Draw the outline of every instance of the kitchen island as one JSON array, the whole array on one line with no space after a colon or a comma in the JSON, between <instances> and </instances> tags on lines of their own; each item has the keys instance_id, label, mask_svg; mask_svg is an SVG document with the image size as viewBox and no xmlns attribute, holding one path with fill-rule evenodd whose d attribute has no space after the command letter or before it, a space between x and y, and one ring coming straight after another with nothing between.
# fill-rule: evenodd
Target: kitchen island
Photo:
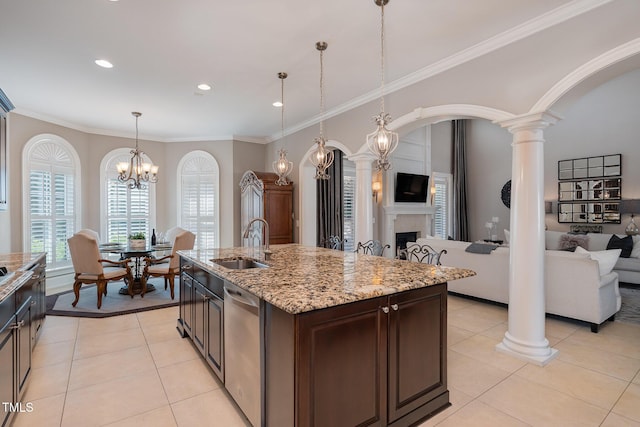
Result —
<instances>
[{"instance_id":1,"label":"kitchen island","mask_svg":"<svg viewBox=\"0 0 640 427\"><path fill-rule=\"evenodd\" d=\"M189 336L254 425L293 426L412 425L449 405L446 369L446 282L473 275L470 270L430 265L298 245L275 246L270 260L265 260L263 251L255 248L237 248L181 252L181 310L177 328L185 336ZM258 339L253 347L259 362L255 390L257 416L241 402L251 391L231 386L231 367L236 361L253 355L230 352L228 346L239 338L232 335L226 310L232 308L228 293L223 296L220 288L232 285L257 297L259 302L255 323ZM266 268L229 269L222 266L220 261L240 258L258 260L266 264ZM237 335L251 335L246 330Z\"/></svg>"}]
</instances>

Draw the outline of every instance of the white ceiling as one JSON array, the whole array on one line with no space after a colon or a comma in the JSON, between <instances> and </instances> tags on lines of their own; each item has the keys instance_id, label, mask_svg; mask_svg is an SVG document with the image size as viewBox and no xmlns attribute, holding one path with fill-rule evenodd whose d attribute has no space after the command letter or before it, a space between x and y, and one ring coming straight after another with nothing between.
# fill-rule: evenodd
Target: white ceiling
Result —
<instances>
[{"instance_id":1,"label":"white ceiling","mask_svg":"<svg viewBox=\"0 0 640 427\"><path fill-rule=\"evenodd\" d=\"M143 112L139 124L141 137L163 141L239 138L266 142L280 133L280 110L270 105L280 98L279 70L290 74L285 82L286 124L292 129L314 123L319 113L319 54L314 45L323 39L330 45L325 53L325 95L327 111L341 111L374 99L379 95L380 9L372 0L277 0L273 1L239 0L224 2L217 0L20 0L0 0L0 86L16 106L16 112L89 132L130 136L135 128L131 111ZM604 2L596 0L391 0L386 7L386 79L389 87L396 89L427 75L440 64L465 61L584 12ZM113 69L102 69L93 63L101 57L114 63ZM214 88L206 94L195 87L205 81Z\"/></svg>"}]
</instances>

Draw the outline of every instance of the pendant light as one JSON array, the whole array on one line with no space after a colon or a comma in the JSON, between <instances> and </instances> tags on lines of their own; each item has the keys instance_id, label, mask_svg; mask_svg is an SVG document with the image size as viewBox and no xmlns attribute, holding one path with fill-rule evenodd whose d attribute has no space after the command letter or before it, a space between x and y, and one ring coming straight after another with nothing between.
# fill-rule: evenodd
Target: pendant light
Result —
<instances>
[{"instance_id":1,"label":"pendant light","mask_svg":"<svg viewBox=\"0 0 640 427\"><path fill-rule=\"evenodd\" d=\"M391 166L388 157L397 147L398 143L398 134L389 130L387 127L391 122L391 116L384 111L384 66L385 54L384 45L384 7L390 0L374 0L375 4L381 8L381 69L381 79L380 96L381 112L372 118L377 125L377 129L373 132L367 135L367 144L370 151L377 157L376 164L377 170L388 170Z\"/></svg>"},{"instance_id":2,"label":"pendant light","mask_svg":"<svg viewBox=\"0 0 640 427\"><path fill-rule=\"evenodd\" d=\"M273 170L279 176L275 183L281 186L290 184L288 177L293 168L293 163L286 158L287 151L284 148L285 144L284 125L284 111L285 107L284 100L284 81L289 75L285 72L279 72L278 77L281 81L281 137L283 146L279 151L279 159L273 162Z\"/></svg>"},{"instance_id":3,"label":"pendant light","mask_svg":"<svg viewBox=\"0 0 640 427\"><path fill-rule=\"evenodd\" d=\"M327 48L327 43L320 41L316 43L316 48L320 53L320 111L321 115L320 126L320 132L319 137L315 138L314 142L317 146L316 150L310 154L310 162L315 166L316 170L314 178L326 180L331 177L325 171L332 165L334 158L334 153L326 148L326 140L323 134L324 106L324 99L323 88L324 84L323 77L323 53Z\"/></svg>"},{"instance_id":4,"label":"pendant light","mask_svg":"<svg viewBox=\"0 0 640 427\"><path fill-rule=\"evenodd\" d=\"M143 114L139 112L130 113L135 117L136 125L135 149L130 152L132 156L129 162L120 162L116 165L118 173L118 179L120 182L127 183L130 189L145 189L147 182L156 184L157 180L158 166L151 164L153 163L144 162L143 158L144 152L140 151L138 147L138 118Z\"/></svg>"}]
</instances>

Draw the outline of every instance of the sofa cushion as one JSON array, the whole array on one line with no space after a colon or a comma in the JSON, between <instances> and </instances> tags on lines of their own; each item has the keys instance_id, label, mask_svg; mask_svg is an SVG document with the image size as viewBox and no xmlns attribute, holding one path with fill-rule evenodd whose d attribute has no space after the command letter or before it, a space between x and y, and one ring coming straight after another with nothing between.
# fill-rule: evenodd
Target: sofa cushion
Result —
<instances>
[{"instance_id":1,"label":"sofa cushion","mask_svg":"<svg viewBox=\"0 0 640 427\"><path fill-rule=\"evenodd\" d=\"M559 250L559 241L561 236L567 234L561 231L557 231L547 230L545 233L545 248L548 250Z\"/></svg>"},{"instance_id":2,"label":"sofa cushion","mask_svg":"<svg viewBox=\"0 0 640 427\"><path fill-rule=\"evenodd\" d=\"M630 257L640 259L640 235L635 235L637 236L633 236L633 240L634 244Z\"/></svg>"},{"instance_id":3,"label":"sofa cushion","mask_svg":"<svg viewBox=\"0 0 640 427\"><path fill-rule=\"evenodd\" d=\"M633 241L632 236L626 236L622 238L618 237L617 235L613 234L610 239L608 243L606 248L607 250L612 249L621 249L620 257L625 258L629 258L633 249Z\"/></svg>"},{"instance_id":4,"label":"sofa cushion","mask_svg":"<svg viewBox=\"0 0 640 427\"><path fill-rule=\"evenodd\" d=\"M636 272L640 271L640 258L635 258L629 257L631 258L619 258L615 265L614 270L619 271L631 271Z\"/></svg>"},{"instance_id":5,"label":"sofa cushion","mask_svg":"<svg viewBox=\"0 0 640 427\"><path fill-rule=\"evenodd\" d=\"M589 236L585 235L563 234L559 240L558 249L563 250L573 250L579 246L585 249L588 248Z\"/></svg>"},{"instance_id":6,"label":"sofa cushion","mask_svg":"<svg viewBox=\"0 0 640 427\"><path fill-rule=\"evenodd\" d=\"M611 234L593 233L589 233L589 243L587 249L590 251L602 251L607 249L607 246L611 237Z\"/></svg>"},{"instance_id":7,"label":"sofa cushion","mask_svg":"<svg viewBox=\"0 0 640 427\"><path fill-rule=\"evenodd\" d=\"M607 250L603 251L588 251L580 247L576 247L576 253L587 253L594 260L598 261L600 276L608 275L612 270L619 258L621 251L620 249Z\"/></svg>"}]
</instances>

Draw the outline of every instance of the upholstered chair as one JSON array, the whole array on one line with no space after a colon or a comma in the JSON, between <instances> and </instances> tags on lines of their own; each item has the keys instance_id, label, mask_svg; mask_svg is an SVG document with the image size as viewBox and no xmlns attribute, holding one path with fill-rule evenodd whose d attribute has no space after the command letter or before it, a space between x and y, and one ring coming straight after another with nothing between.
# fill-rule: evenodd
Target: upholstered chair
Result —
<instances>
[{"instance_id":1,"label":"upholstered chair","mask_svg":"<svg viewBox=\"0 0 640 427\"><path fill-rule=\"evenodd\" d=\"M370 240L363 243L359 241L355 252L366 254L378 256L383 256L385 248L386 249L391 247L388 244L383 246L379 240Z\"/></svg>"},{"instance_id":2,"label":"upholstered chair","mask_svg":"<svg viewBox=\"0 0 640 427\"><path fill-rule=\"evenodd\" d=\"M165 284L165 291L169 283L171 299L174 300L174 288L175 276L179 274L179 256L176 251L183 250L188 250L193 249L196 235L189 231L185 230L176 235L172 247L171 254L157 259L149 257L145 258L145 265L142 277L142 290L141 297L143 297L146 289L146 284L149 277L163 277Z\"/></svg>"},{"instance_id":3,"label":"upholstered chair","mask_svg":"<svg viewBox=\"0 0 640 427\"><path fill-rule=\"evenodd\" d=\"M99 245L100 241L100 238L99 233L91 229L82 229L77 232L77 233L81 234L85 234L95 239L98 243Z\"/></svg>"},{"instance_id":4,"label":"upholstered chair","mask_svg":"<svg viewBox=\"0 0 640 427\"><path fill-rule=\"evenodd\" d=\"M124 280L128 287L129 294L133 299L133 279L129 263L131 259L126 259L118 261L114 261L102 259L98 247L98 241L86 233L77 233L67 240L75 273L73 288L75 295L75 299L72 304L73 308L77 305L79 298L79 292L82 284L88 284L95 283L97 288L97 308L100 309L102 302L102 296L107 294L107 283L113 281Z\"/></svg>"},{"instance_id":5,"label":"upholstered chair","mask_svg":"<svg viewBox=\"0 0 640 427\"><path fill-rule=\"evenodd\" d=\"M187 230L184 229L180 227L176 226L169 229L165 234L165 241L173 245L175 239L177 235Z\"/></svg>"},{"instance_id":6,"label":"upholstered chair","mask_svg":"<svg viewBox=\"0 0 640 427\"><path fill-rule=\"evenodd\" d=\"M408 243L406 251L406 259L410 261L425 263L435 265L441 265L441 259L442 255L448 252L444 249L438 252L429 245L425 244L421 245L414 243Z\"/></svg>"}]
</instances>

